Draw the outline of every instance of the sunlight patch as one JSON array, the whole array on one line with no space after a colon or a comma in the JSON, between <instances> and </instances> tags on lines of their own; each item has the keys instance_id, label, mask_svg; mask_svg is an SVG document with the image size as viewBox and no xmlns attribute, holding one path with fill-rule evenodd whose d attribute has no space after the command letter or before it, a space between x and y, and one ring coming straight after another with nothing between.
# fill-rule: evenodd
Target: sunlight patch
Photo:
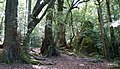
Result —
<instances>
[{"instance_id":1,"label":"sunlight patch","mask_svg":"<svg viewBox=\"0 0 120 69\"><path fill-rule=\"evenodd\" d=\"M39 2L41 3L39 4L41 4L45 1L43 0Z\"/></svg>"},{"instance_id":2,"label":"sunlight patch","mask_svg":"<svg viewBox=\"0 0 120 69\"><path fill-rule=\"evenodd\" d=\"M56 69L58 68L53 68L46 66L42 66L44 65L40 66L36 65L32 65L33 68L38 69Z\"/></svg>"},{"instance_id":3,"label":"sunlight patch","mask_svg":"<svg viewBox=\"0 0 120 69\"><path fill-rule=\"evenodd\" d=\"M114 27L118 27L120 24L120 20L118 20L112 23L111 24L110 26Z\"/></svg>"},{"instance_id":4,"label":"sunlight patch","mask_svg":"<svg viewBox=\"0 0 120 69\"><path fill-rule=\"evenodd\" d=\"M81 66L86 66L83 64L78 64Z\"/></svg>"},{"instance_id":5,"label":"sunlight patch","mask_svg":"<svg viewBox=\"0 0 120 69\"><path fill-rule=\"evenodd\" d=\"M44 66L32 65L33 68L38 69L46 69L48 67Z\"/></svg>"}]
</instances>

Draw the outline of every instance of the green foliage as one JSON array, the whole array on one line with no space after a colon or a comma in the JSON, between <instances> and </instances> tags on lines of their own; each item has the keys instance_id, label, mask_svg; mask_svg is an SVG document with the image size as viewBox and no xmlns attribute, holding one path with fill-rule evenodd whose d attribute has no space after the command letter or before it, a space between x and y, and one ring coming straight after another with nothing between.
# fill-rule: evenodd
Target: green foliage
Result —
<instances>
[{"instance_id":1,"label":"green foliage","mask_svg":"<svg viewBox=\"0 0 120 69\"><path fill-rule=\"evenodd\" d=\"M32 47L40 47L41 45L41 40L42 42L41 38L40 38L37 36L33 36L35 35L31 36L30 40L31 38L31 44L30 42L31 46Z\"/></svg>"},{"instance_id":2,"label":"green foliage","mask_svg":"<svg viewBox=\"0 0 120 69\"><path fill-rule=\"evenodd\" d=\"M118 57L117 57L112 61L115 63L120 65L120 58Z\"/></svg>"},{"instance_id":3,"label":"green foliage","mask_svg":"<svg viewBox=\"0 0 120 69\"><path fill-rule=\"evenodd\" d=\"M32 62L31 63L35 65L40 64L38 65L43 64L38 60L32 60Z\"/></svg>"},{"instance_id":4,"label":"green foliage","mask_svg":"<svg viewBox=\"0 0 120 69\"><path fill-rule=\"evenodd\" d=\"M89 21L86 21L82 22L83 24L80 31L82 32L93 29L94 28L94 24L91 22Z\"/></svg>"},{"instance_id":5,"label":"green foliage","mask_svg":"<svg viewBox=\"0 0 120 69\"><path fill-rule=\"evenodd\" d=\"M97 14L96 6L93 1L93 0L88 1L90 2L84 3L80 3L80 5L76 8L72 9L72 15L70 12L68 15L68 11L70 7L73 0L64 0L64 8L62 12L58 12L57 9L57 5L55 5L55 9L49 9L53 12L53 25L51 26L54 34L53 35L54 40L57 40L58 34L58 32L64 31L60 29L66 28L65 29L66 35L66 40L69 41L70 41L70 39L73 35L73 41L71 42L72 50L74 53L87 55L88 56L92 56L99 59L103 58L102 53L103 53L103 49L101 37L100 27ZM21 35L21 36L25 36L27 30L27 12L25 6L25 1L22 0L18 3L20 3L18 11L19 11L18 14L19 14L17 18L18 20L18 29ZM43 28L45 25L45 20L47 19L43 19L41 23L34 29L30 37L31 42L30 42L32 47L40 47L42 42L42 39L44 35L44 29L46 28ZM111 41L110 34L110 26L108 22L106 21L108 20L106 16L107 16L106 8L106 4L104 0L101 5L103 17L104 26L105 30L105 37L107 44L108 47L110 47L110 39ZM113 21L118 20L120 16L120 0L110 0L110 4L111 16ZM115 28L114 27L115 43L115 47L119 46L118 47L118 52L120 49L120 26L119 26ZM21 47L20 56L21 56L20 58L26 63L32 63L31 59L30 59L29 55L25 54L24 50ZM4 12L4 7L3 9L4 4L1 4L0 7L0 14L2 14L0 17L1 21L2 21L3 14ZM49 46L48 49L47 53L50 53L58 50L54 49L53 50L53 46ZM114 58L114 62L119 63L120 63L120 55L117 54L114 55L118 55L118 56ZM5 56L0 54L0 59L3 59L5 63L10 63L10 62L6 57L2 58L1 57L1 56ZM33 61L34 64L39 63L38 61ZM0 24L0 32L2 28L1 22ZM36 0L32 2L35 3ZM33 3L32 6L33 8ZM63 36L58 36L61 37ZM66 23L65 21L66 19ZM42 28L40 28L41 26ZM120 52L118 53L120 54ZM39 16L38 17L39 19ZM63 27L60 27L61 26Z\"/></svg>"},{"instance_id":6,"label":"green foliage","mask_svg":"<svg viewBox=\"0 0 120 69\"><path fill-rule=\"evenodd\" d=\"M40 47L42 42L43 37L43 33L41 28L41 32L39 28L40 25L36 27L33 31L30 37L30 46L33 47Z\"/></svg>"},{"instance_id":7,"label":"green foliage","mask_svg":"<svg viewBox=\"0 0 120 69\"><path fill-rule=\"evenodd\" d=\"M76 47L78 47L78 37L76 35L73 42L74 49L77 54L77 49L80 49Z\"/></svg>"}]
</instances>

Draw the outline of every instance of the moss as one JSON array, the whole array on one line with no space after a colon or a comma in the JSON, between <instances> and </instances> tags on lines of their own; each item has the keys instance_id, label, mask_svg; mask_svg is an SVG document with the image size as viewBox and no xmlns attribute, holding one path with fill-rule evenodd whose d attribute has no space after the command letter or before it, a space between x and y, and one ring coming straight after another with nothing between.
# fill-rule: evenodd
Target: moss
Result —
<instances>
[{"instance_id":1,"label":"moss","mask_svg":"<svg viewBox=\"0 0 120 69\"><path fill-rule=\"evenodd\" d=\"M32 62L31 63L36 65L37 64L41 64L43 63L38 60L32 60Z\"/></svg>"},{"instance_id":2,"label":"moss","mask_svg":"<svg viewBox=\"0 0 120 69\"><path fill-rule=\"evenodd\" d=\"M20 59L27 64L30 64L31 62L31 60L29 56L28 57L28 53L27 55L21 46L20 50L21 48L20 53Z\"/></svg>"},{"instance_id":3,"label":"moss","mask_svg":"<svg viewBox=\"0 0 120 69\"><path fill-rule=\"evenodd\" d=\"M3 61L5 63L10 64L11 63L9 59L8 58L4 58Z\"/></svg>"},{"instance_id":4,"label":"moss","mask_svg":"<svg viewBox=\"0 0 120 69\"><path fill-rule=\"evenodd\" d=\"M96 53L96 49L94 45L94 42L91 37L85 37L82 42L79 50L80 50L81 54L83 54L87 56L94 56Z\"/></svg>"},{"instance_id":5,"label":"moss","mask_svg":"<svg viewBox=\"0 0 120 69\"><path fill-rule=\"evenodd\" d=\"M1 54L0 52L0 62L4 59L2 58L3 56L2 52Z\"/></svg>"},{"instance_id":6,"label":"moss","mask_svg":"<svg viewBox=\"0 0 120 69\"><path fill-rule=\"evenodd\" d=\"M9 64L11 63L9 59L6 57L4 51L3 54L2 52L0 56L1 58L0 57L1 62Z\"/></svg>"}]
</instances>

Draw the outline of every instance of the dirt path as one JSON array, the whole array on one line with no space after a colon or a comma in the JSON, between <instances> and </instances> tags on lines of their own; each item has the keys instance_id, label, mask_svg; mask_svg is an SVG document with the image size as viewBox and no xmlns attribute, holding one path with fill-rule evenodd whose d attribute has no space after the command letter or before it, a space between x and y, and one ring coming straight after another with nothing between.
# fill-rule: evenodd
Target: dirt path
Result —
<instances>
[{"instance_id":1,"label":"dirt path","mask_svg":"<svg viewBox=\"0 0 120 69\"><path fill-rule=\"evenodd\" d=\"M58 57L44 58L47 59L42 62L47 64L45 65L34 65L28 64L30 65L26 64L7 64L9 65L5 64L0 64L0 69L110 69L108 67L108 63L106 62L96 62L96 60L91 58L81 58L70 56L64 54ZM53 63L53 65L48 65L49 63Z\"/></svg>"},{"instance_id":2,"label":"dirt path","mask_svg":"<svg viewBox=\"0 0 120 69\"><path fill-rule=\"evenodd\" d=\"M46 66L46 69L48 68L49 69L108 69L108 63L106 62L97 62L95 59L91 58L81 58L70 56L63 54L62 56L58 57L54 58L56 57L47 58L50 60L55 62L57 64L54 65Z\"/></svg>"},{"instance_id":3,"label":"dirt path","mask_svg":"<svg viewBox=\"0 0 120 69\"><path fill-rule=\"evenodd\" d=\"M0 67L0 69L120 69L120 68L109 68L109 63L105 61L97 61L96 59L87 57L88 58L82 58L71 56L64 54L60 55L62 56L55 57L43 58L40 56L41 57L36 56L39 58L42 58L42 60L40 60L43 64L34 65L30 64L14 64L16 63L12 64L2 64L1 62ZM34 50L39 53L40 50L38 49Z\"/></svg>"}]
</instances>

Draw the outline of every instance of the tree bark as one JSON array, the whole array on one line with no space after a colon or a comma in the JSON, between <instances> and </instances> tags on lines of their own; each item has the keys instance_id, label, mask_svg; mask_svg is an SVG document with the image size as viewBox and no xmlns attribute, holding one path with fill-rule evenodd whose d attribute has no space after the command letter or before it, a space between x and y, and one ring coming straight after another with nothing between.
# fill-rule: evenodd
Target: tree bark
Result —
<instances>
[{"instance_id":1,"label":"tree bark","mask_svg":"<svg viewBox=\"0 0 120 69\"><path fill-rule=\"evenodd\" d=\"M3 42L3 29L4 25L3 27L4 17L1 18L0 27L0 41L1 45L0 43L0 48L3 48L3 44L2 46Z\"/></svg>"},{"instance_id":2,"label":"tree bark","mask_svg":"<svg viewBox=\"0 0 120 69\"><path fill-rule=\"evenodd\" d=\"M38 0L36 3L36 4L32 13L30 17L31 19L28 24L27 30L28 29L25 37L23 41L24 50L25 49L27 49L29 44L28 44L30 39L30 35L36 26L42 19L45 15L49 7L50 4L51 6L51 2L56 0L47 0L40 4L40 1L42 0ZM48 5L46 9L40 18L37 18L37 17L42 10L47 3ZM45 3L44 4L44 2L45 2Z\"/></svg>"},{"instance_id":3,"label":"tree bark","mask_svg":"<svg viewBox=\"0 0 120 69\"><path fill-rule=\"evenodd\" d=\"M104 28L104 24L102 15L102 11L101 4L100 0L97 0L98 4L97 3L98 7L97 8L98 18L99 24L100 22L101 35L103 46L103 53L106 60L109 60L108 48L106 42L105 33Z\"/></svg>"},{"instance_id":4,"label":"tree bark","mask_svg":"<svg viewBox=\"0 0 120 69\"><path fill-rule=\"evenodd\" d=\"M46 20L45 33L45 37L44 37L41 49L41 53L42 55L47 57L52 56L58 56L59 54L57 49L55 45L54 38L53 40L52 26L53 18L53 14L54 2L56 1L52 1L52 3L49 7L48 14L47 12Z\"/></svg>"},{"instance_id":5,"label":"tree bark","mask_svg":"<svg viewBox=\"0 0 120 69\"><path fill-rule=\"evenodd\" d=\"M65 32L65 25L62 18L61 19L61 15L63 15L63 6L64 0L58 0L58 30L56 43L58 46L62 46L65 47L66 45Z\"/></svg>"},{"instance_id":6,"label":"tree bark","mask_svg":"<svg viewBox=\"0 0 120 69\"><path fill-rule=\"evenodd\" d=\"M112 26L110 28L110 36L111 40L110 41L110 47L111 45L110 50L112 54L111 58L112 57L113 58L117 57L118 53L119 54L118 50L118 46L115 46L115 39L114 30ZM110 1L108 0L106 0L106 4L107 12L108 22L111 23L112 21L110 9Z\"/></svg>"},{"instance_id":7,"label":"tree bark","mask_svg":"<svg viewBox=\"0 0 120 69\"><path fill-rule=\"evenodd\" d=\"M18 28L17 23L17 12L18 0L6 0L6 4L5 15L5 38L3 46L4 44L4 49L3 47L4 50L3 55L4 53L4 58L5 60L4 61L8 63L11 62L19 62L20 60L19 56L20 58L20 43L17 31L17 26Z\"/></svg>"}]
</instances>

